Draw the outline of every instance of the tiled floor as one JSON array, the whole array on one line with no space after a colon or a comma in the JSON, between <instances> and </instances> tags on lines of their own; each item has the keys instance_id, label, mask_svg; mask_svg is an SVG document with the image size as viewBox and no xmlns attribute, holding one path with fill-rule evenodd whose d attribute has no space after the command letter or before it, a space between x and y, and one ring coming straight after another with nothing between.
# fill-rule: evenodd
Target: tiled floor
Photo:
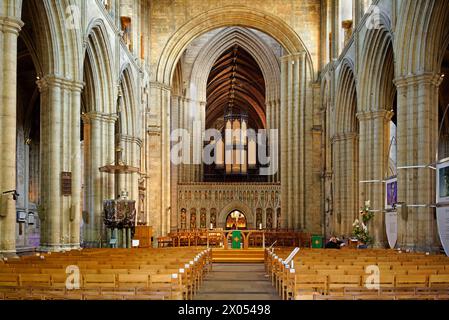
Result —
<instances>
[{"instance_id":1,"label":"tiled floor","mask_svg":"<svg viewBox=\"0 0 449 320\"><path fill-rule=\"evenodd\" d=\"M206 277L198 293L194 298L196 300L279 300L280 298L271 284L269 278L265 276L264 264L230 264L218 263L213 265L213 270Z\"/></svg>"}]
</instances>

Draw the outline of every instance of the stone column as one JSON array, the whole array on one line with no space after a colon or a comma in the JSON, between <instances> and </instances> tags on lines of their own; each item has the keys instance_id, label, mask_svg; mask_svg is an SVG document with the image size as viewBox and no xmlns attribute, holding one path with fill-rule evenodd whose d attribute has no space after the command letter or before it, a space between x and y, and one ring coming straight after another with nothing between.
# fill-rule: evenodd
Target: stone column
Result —
<instances>
[{"instance_id":1,"label":"stone column","mask_svg":"<svg viewBox=\"0 0 449 320\"><path fill-rule=\"evenodd\" d=\"M16 16L0 17L0 65L1 63L0 76L0 144L2 149L0 159L0 195L1 199L0 210L0 255L10 256L14 256L16 252L16 204L11 193L3 194L5 191L16 190L16 99L17 85L16 87L17 75L17 39L22 26L23 22L19 20L20 12L20 5L21 1L9 1L2 6L8 7L8 4L16 7ZM11 12L0 12L3 16L5 14L11 15Z\"/></svg>"},{"instance_id":2,"label":"stone column","mask_svg":"<svg viewBox=\"0 0 449 320\"><path fill-rule=\"evenodd\" d=\"M53 75L47 75L37 82L41 93L41 205L39 216L42 222L41 231L41 249L52 251L75 248L79 247L79 231L75 230L79 227L80 193L81 187L80 166L80 140L79 136L80 96L83 84L68 79L57 77ZM71 189L70 194L63 194L61 180L62 172L69 172L71 176Z\"/></svg>"},{"instance_id":3,"label":"stone column","mask_svg":"<svg viewBox=\"0 0 449 320\"><path fill-rule=\"evenodd\" d=\"M170 104L171 88L161 83L151 83L151 92L150 111L148 115L147 140L146 150L147 158L147 189L150 219L153 225L154 236L157 237L164 235L170 230L170 215L171 211L170 204L170 162Z\"/></svg>"},{"instance_id":4,"label":"stone column","mask_svg":"<svg viewBox=\"0 0 449 320\"><path fill-rule=\"evenodd\" d=\"M170 162L171 172L171 206L172 210L171 219L171 231L176 231L178 228L178 208L177 197L178 183L180 179L180 175L182 174L182 168L183 164L176 165ZM179 96L173 96L171 99L171 126L173 130L181 128L182 124L180 122L180 115L182 115L182 111L180 108L180 99L183 99ZM171 142L172 146L178 142Z\"/></svg>"},{"instance_id":5,"label":"stone column","mask_svg":"<svg viewBox=\"0 0 449 320\"><path fill-rule=\"evenodd\" d=\"M358 215L358 186L359 182L357 178L358 176L357 167L358 157L358 137L357 133L352 132L350 133L336 135L333 139L333 147L334 151L333 168L335 185L334 192L334 204L335 208L334 213L334 231L338 237L343 235L347 237L351 236L352 230L352 225L355 219Z\"/></svg>"},{"instance_id":6,"label":"stone column","mask_svg":"<svg viewBox=\"0 0 449 320\"><path fill-rule=\"evenodd\" d=\"M386 241L386 236L384 220L385 194L385 188L384 179L387 178L388 170L389 128L392 115L391 111L381 110L376 111L369 111L358 113L357 115L360 125L359 152L359 207L361 208L366 200L370 200L374 217L368 226L370 233L374 238L374 246L381 248L385 247Z\"/></svg>"},{"instance_id":7,"label":"stone column","mask_svg":"<svg viewBox=\"0 0 449 320\"><path fill-rule=\"evenodd\" d=\"M199 157L201 163L199 166L199 170L197 178L198 183L203 181L204 173L204 163L202 158L203 152L204 139L205 135L206 125L206 102L202 101L204 102L199 102L199 105L201 117L200 119L201 123L201 137L200 146L201 146L198 151L199 153L198 157Z\"/></svg>"},{"instance_id":8,"label":"stone column","mask_svg":"<svg viewBox=\"0 0 449 320\"><path fill-rule=\"evenodd\" d=\"M80 227L82 208L82 198L81 191L82 187L81 180L82 182L81 157L80 130L81 118L80 120L81 104L81 91L84 84L75 84L72 86L71 123L71 152L72 184L72 190L70 214L70 224L69 228L70 236L70 241L69 245L71 249L76 249L80 248Z\"/></svg>"},{"instance_id":9,"label":"stone column","mask_svg":"<svg viewBox=\"0 0 449 320\"><path fill-rule=\"evenodd\" d=\"M423 73L399 78L395 80L398 92L398 128L397 132L398 150L398 201L401 205L398 217L398 247L421 251L439 251L439 240L435 216L435 210L432 206L436 200L436 189L435 182L436 174L434 167L436 160L438 125L438 92L442 79L439 74L429 73Z\"/></svg>"},{"instance_id":10,"label":"stone column","mask_svg":"<svg viewBox=\"0 0 449 320\"><path fill-rule=\"evenodd\" d=\"M295 229L299 229L304 227L304 162L304 141L305 97L306 77L306 57L304 52L282 57L281 66L281 101L280 110L281 116L280 120L281 178L281 228Z\"/></svg>"},{"instance_id":11,"label":"stone column","mask_svg":"<svg viewBox=\"0 0 449 320\"><path fill-rule=\"evenodd\" d=\"M84 224L83 232L84 236L84 246L89 247L98 247L100 239L104 240L105 234L103 219L103 200L116 198L114 185L112 181L113 175L99 172L99 168L105 165L114 163L114 158L113 154L114 146L114 136L110 129L114 127L117 116L104 114L93 111L83 115L85 144L85 180L86 202L88 217Z\"/></svg>"},{"instance_id":12,"label":"stone column","mask_svg":"<svg viewBox=\"0 0 449 320\"><path fill-rule=\"evenodd\" d=\"M187 182L197 182L201 181L202 175L202 158L203 136L205 125L205 103L189 99L183 98L183 102L185 111L185 122L183 128L189 132L190 136L190 164L187 165L188 170Z\"/></svg>"},{"instance_id":13,"label":"stone column","mask_svg":"<svg viewBox=\"0 0 449 320\"><path fill-rule=\"evenodd\" d=\"M279 128L279 104L280 104L279 100L271 100L273 101L268 101L266 106L267 112L266 118L267 118L267 132L269 135L269 130L273 129L274 130L278 130ZM273 175L269 177L269 182L279 182L280 178L280 173L281 169L280 166L281 162L278 162L278 171ZM278 159L280 160L281 156L280 158L281 150L279 146L278 147ZM280 135L279 133L278 137L280 140ZM268 142L271 144L271 141ZM278 143L280 142L279 140Z\"/></svg>"}]
</instances>

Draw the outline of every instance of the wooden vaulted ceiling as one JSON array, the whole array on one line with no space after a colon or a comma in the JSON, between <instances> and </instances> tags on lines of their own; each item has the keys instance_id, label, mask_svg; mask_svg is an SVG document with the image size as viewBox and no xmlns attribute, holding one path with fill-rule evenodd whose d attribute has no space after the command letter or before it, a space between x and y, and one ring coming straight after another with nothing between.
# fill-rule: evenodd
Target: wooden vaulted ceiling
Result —
<instances>
[{"instance_id":1,"label":"wooden vaulted ceiling","mask_svg":"<svg viewBox=\"0 0 449 320\"><path fill-rule=\"evenodd\" d=\"M257 63L249 53L237 45L234 45L227 50L217 59L208 77L206 116L206 124L207 128L218 128L222 124L224 113L231 106L234 113L242 112L248 114L249 127L255 129L265 128L265 83L263 75Z\"/></svg>"}]
</instances>

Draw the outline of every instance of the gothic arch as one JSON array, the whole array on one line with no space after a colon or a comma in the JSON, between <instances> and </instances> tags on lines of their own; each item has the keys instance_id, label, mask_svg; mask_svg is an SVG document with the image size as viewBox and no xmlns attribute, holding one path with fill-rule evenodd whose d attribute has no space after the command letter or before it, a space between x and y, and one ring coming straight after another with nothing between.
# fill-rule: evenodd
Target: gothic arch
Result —
<instances>
[{"instance_id":1,"label":"gothic arch","mask_svg":"<svg viewBox=\"0 0 449 320\"><path fill-rule=\"evenodd\" d=\"M447 47L449 30L449 1L430 0L428 1L404 1L400 7L396 31L396 35L395 50L397 57L396 76L403 77L414 74L439 72L441 64L441 52ZM446 41L446 46L443 45Z\"/></svg>"},{"instance_id":2,"label":"gothic arch","mask_svg":"<svg viewBox=\"0 0 449 320\"><path fill-rule=\"evenodd\" d=\"M122 99L120 110L122 114L120 119L121 131L122 134L131 137L138 137L137 132L138 127L137 118L137 106L135 92L135 85L133 79L132 70L128 64L121 73L120 80L120 87L121 91Z\"/></svg>"},{"instance_id":3,"label":"gothic arch","mask_svg":"<svg viewBox=\"0 0 449 320\"><path fill-rule=\"evenodd\" d=\"M32 11L31 15L33 28L36 33L36 39L39 39L36 49L41 58L43 73L41 76L49 75L58 75L71 80L80 81L82 78L81 60L82 56L82 44L80 28L75 28L68 30L66 25L69 8L77 6L76 0L63 0L59 1L45 0L29 0L28 2Z\"/></svg>"},{"instance_id":4,"label":"gothic arch","mask_svg":"<svg viewBox=\"0 0 449 320\"><path fill-rule=\"evenodd\" d=\"M113 67L111 59L112 55L112 51L109 44L107 32L103 20L97 19L91 23L89 30L91 30L86 39L86 43L84 71L86 86L87 97L88 101L85 101L90 109L89 111L94 111L109 114L113 113L115 108L114 94L115 86L111 85L115 82L112 72Z\"/></svg>"},{"instance_id":5,"label":"gothic arch","mask_svg":"<svg viewBox=\"0 0 449 320\"><path fill-rule=\"evenodd\" d=\"M233 201L224 207L219 214L217 221L218 227L223 226L227 217L231 211L236 210L240 211L246 216L247 220L248 227L252 228L253 227L255 226L255 220L254 213L251 208L242 202L235 200L237 201Z\"/></svg>"},{"instance_id":6,"label":"gothic arch","mask_svg":"<svg viewBox=\"0 0 449 320\"><path fill-rule=\"evenodd\" d=\"M346 133L357 132L358 128L358 122L356 117L357 109L357 97L356 82L354 74L354 65L352 61L347 58L343 60L338 80L338 86L337 90L335 114L336 114L336 134L342 134Z\"/></svg>"},{"instance_id":7,"label":"gothic arch","mask_svg":"<svg viewBox=\"0 0 449 320\"><path fill-rule=\"evenodd\" d=\"M393 103L395 90L394 79L394 63L393 38L389 19L382 11L379 15L379 28L367 29L363 44L364 52L361 58L360 67L358 78L359 103L360 111L376 111L385 110L390 111L393 107Z\"/></svg>"},{"instance_id":8,"label":"gothic arch","mask_svg":"<svg viewBox=\"0 0 449 320\"><path fill-rule=\"evenodd\" d=\"M313 68L310 55L303 42L292 28L286 23L277 17L269 13L252 8L231 5L208 11L197 16L185 24L172 36L162 52L158 64L156 75L156 82L170 86L173 78L173 74L178 60L191 41L201 35L209 31L223 27L236 26L246 27L256 29L266 33L279 42L284 48L288 54L295 54L299 52L307 52L307 59L313 74Z\"/></svg>"},{"instance_id":9,"label":"gothic arch","mask_svg":"<svg viewBox=\"0 0 449 320\"><path fill-rule=\"evenodd\" d=\"M219 32L201 51L195 61L191 75L191 85L197 90L190 90L189 95L196 93L196 97L192 96L187 97L199 101L206 101L206 95L207 81L209 73L217 59L231 46L238 45L244 49L254 57L260 68L265 79L266 91L266 102L280 99L280 66L278 60L271 49L253 32L247 29L232 27Z\"/></svg>"},{"instance_id":10,"label":"gothic arch","mask_svg":"<svg viewBox=\"0 0 449 320\"><path fill-rule=\"evenodd\" d=\"M333 138L332 149L333 153L332 170L334 178L333 198L335 211L333 215L333 231L337 232L341 235L350 236L352 226L357 210L359 184L358 174L359 150L358 144L359 140L359 126L357 116L357 96L356 83L354 73L354 64L350 59L345 58L342 63L338 80L336 103L335 111L336 119L336 132Z\"/></svg>"}]
</instances>

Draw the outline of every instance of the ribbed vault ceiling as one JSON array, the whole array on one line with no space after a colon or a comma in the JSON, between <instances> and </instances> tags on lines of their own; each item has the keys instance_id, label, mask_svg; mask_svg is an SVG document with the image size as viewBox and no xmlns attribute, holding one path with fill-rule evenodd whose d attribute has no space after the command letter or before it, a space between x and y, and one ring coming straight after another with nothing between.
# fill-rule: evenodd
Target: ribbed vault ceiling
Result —
<instances>
[{"instance_id":1,"label":"ribbed vault ceiling","mask_svg":"<svg viewBox=\"0 0 449 320\"><path fill-rule=\"evenodd\" d=\"M209 75L207 91L206 122L206 127L220 129L222 125L224 112L231 106L234 113L243 112L248 114L250 128L256 129L265 127L265 84L263 75L257 63L249 53L237 45L235 45L226 50L216 61Z\"/></svg>"}]
</instances>

